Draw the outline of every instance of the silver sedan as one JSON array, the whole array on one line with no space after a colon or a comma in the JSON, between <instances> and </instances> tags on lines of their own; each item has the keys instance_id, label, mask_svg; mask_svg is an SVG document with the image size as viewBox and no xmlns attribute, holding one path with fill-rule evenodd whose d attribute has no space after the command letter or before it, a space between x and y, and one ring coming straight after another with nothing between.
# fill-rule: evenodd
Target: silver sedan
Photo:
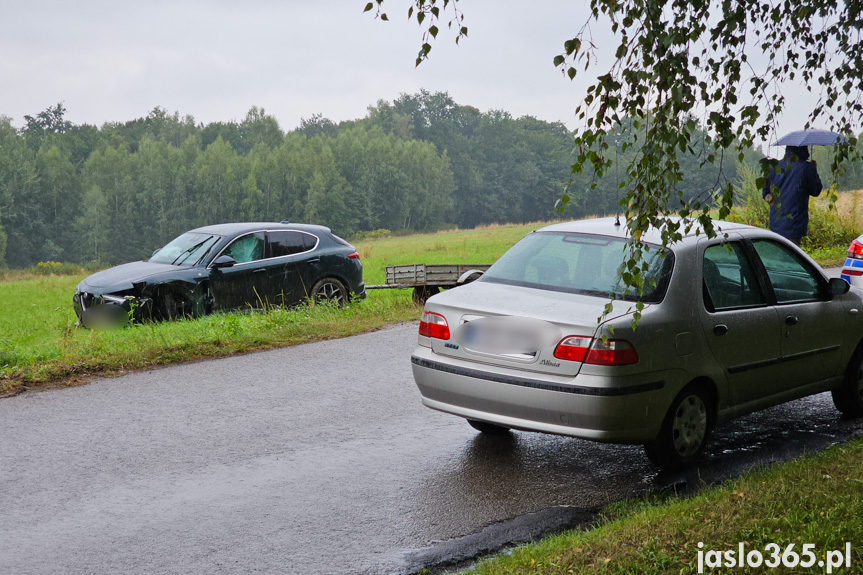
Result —
<instances>
[{"instance_id":1,"label":"silver sedan","mask_svg":"<svg viewBox=\"0 0 863 575\"><path fill-rule=\"evenodd\" d=\"M832 390L836 407L848 416L863 416L863 292L838 278L827 279L817 264L791 243L766 230L720 221L721 237L712 239L693 233L664 250L655 230L641 238L651 247L645 256L644 286L640 293L625 289L618 270L626 255L626 229L610 218L551 225L528 235L501 257L478 281L429 298L422 315L417 348L411 357L414 377L426 406L466 418L473 427L485 433L506 433L512 429L560 434L607 442L644 444L648 458L664 469L691 464L702 453L712 428L723 421L811 394ZM635 329L631 324L638 300L645 306Z\"/></svg>"}]
</instances>

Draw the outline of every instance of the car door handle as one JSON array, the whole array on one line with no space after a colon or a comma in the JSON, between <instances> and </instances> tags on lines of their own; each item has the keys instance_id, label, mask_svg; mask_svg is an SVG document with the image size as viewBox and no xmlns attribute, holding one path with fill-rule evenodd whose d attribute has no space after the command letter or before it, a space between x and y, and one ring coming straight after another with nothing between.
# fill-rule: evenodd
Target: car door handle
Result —
<instances>
[{"instance_id":1,"label":"car door handle","mask_svg":"<svg viewBox=\"0 0 863 575\"><path fill-rule=\"evenodd\" d=\"M788 326L793 326L797 324L799 320L800 319L796 316L791 315L786 317L785 322Z\"/></svg>"},{"instance_id":2,"label":"car door handle","mask_svg":"<svg viewBox=\"0 0 863 575\"><path fill-rule=\"evenodd\" d=\"M306 260L306 263L319 263L321 258L317 257L315 258L314 258Z\"/></svg>"},{"instance_id":3,"label":"car door handle","mask_svg":"<svg viewBox=\"0 0 863 575\"><path fill-rule=\"evenodd\" d=\"M728 331L728 326L724 324L719 324L714 326L713 331L714 335L720 336L725 335Z\"/></svg>"},{"instance_id":4,"label":"car door handle","mask_svg":"<svg viewBox=\"0 0 863 575\"><path fill-rule=\"evenodd\" d=\"M261 268L257 269L252 272L253 274L262 273L266 272L268 270L265 268Z\"/></svg>"}]
</instances>

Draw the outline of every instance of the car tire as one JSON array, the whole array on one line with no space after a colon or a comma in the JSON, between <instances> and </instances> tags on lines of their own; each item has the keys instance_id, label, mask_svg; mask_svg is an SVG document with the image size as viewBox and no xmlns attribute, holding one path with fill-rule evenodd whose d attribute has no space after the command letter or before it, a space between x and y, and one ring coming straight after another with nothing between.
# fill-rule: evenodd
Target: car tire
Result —
<instances>
[{"instance_id":1,"label":"car tire","mask_svg":"<svg viewBox=\"0 0 863 575\"><path fill-rule=\"evenodd\" d=\"M711 402L704 386L697 384L690 384L683 389L675 399L665 417L659 433L656 439L644 445L645 452L650 461L664 470L675 470L692 464L700 457L709 439L712 425Z\"/></svg>"},{"instance_id":2,"label":"car tire","mask_svg":"<svg viewBox=\"0 0 863 575\"><path fill-rule=\"evenodd\" d=\"M832 397L836 408L846 416L856 418L863 416L863 347L858 347L846 368L843 380L841 387L832 391Z\"/></svg>"},{"instance_id":3,"label":"car tire","mask_svg":"<svg viewBox=\"0 0 863 575\"><path fill-rule=\"evenodd\" d=\"M418 305L424 305L430 297L440 292L440 287L436 286L418 286L413 288L412 297L413 302Z\"/></svg>"},{"instance_id":4,"label":"car tire","mask_svg":"<svg viewBox=\"0 0 863 575\"><path fill-rule=\"evenodd\" d=\"M484 434L498 436L509 435L510 431L510 428L503 426L486 422L479 421L468 419L468 422L470 426Z\"/></svg>"},{"instance_id":5,"label":"car tire","mask_svg":"<svg viewBox=\"0 0 863 575\"><path fill-rule=\"evenodd\" d=\"M318 280L313 286L311 291L313 301L318 302L331 302L341 307L348 301L348 291L344 284L336 278L329 277Z\"/></svg>"}]
</instances>

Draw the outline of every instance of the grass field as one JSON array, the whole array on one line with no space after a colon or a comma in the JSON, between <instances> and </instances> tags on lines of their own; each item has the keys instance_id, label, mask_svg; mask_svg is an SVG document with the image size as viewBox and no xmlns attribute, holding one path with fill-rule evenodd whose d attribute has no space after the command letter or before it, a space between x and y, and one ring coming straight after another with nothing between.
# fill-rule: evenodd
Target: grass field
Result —
<instances>
[{"instance_id":1,"label":"grass field","mask_svg":"<svg viewBox=\"0 0 863 575\"><path fill-rule=\"evenodd\" d=\"M157 324L136 325L125 329L103 332L76 327L71 299L75 285L87 274L51 275L23 271L6 273L6 281L0 282L0 395L15 393L27 388L56 383L74 383L84 375L117 373L129 370L345 336L379 328L388 324L417 319L420 309L412 303L408 290L370 290L367 299L340 310L324 306L278 309L254 313L220 314L199 319ZM495 226L473 230L368 240L356 243L364 265L364 277L367 284L383 284L385 265L408 263L491 263L527 232L544 224Z\"/></svg>"}]
</instances>

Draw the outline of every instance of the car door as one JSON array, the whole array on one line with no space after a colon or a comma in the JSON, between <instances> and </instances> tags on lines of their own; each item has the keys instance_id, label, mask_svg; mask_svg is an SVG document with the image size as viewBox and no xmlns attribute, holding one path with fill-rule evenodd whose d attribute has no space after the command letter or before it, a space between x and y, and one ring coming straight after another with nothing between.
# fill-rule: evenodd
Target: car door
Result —
<instances>
[{"instance_id":1,"label":"car door","mask_svg":"<svg viewBox=\"0 0 863 575\"><path fill-rule=\"evenodd\" d=\"M848 316L843 304L827 296L827 286L822 274L794 249L778 241L765 238L752 240L752 245L759 258L770 284L776 304L775 308L780 319L782 363L781 376L774 381L775 391L779 393L835 376L843 370L841 348L844 337L844 328Z\"/></svg>"},{"instance_id":2,"label":"car door","mask_svg":"<svg viewBox=\"0 0 863 575\"><path fill-rule=\"evenodd\" d=\"M310 264L308 260L315 260L311 253L318 241L316 236L304 232L292 230L276 230L267 232L268 252L273 262L268 268L269 291L273 302L280 305L297 303L303 300L311 289L313 280L310 276L308 268Z\"/></svg>"},{"instance_id":3,"label":"car door","mask_svg":"<svg viewBox=\"0 0 863 575\"><path fill-rule=\"evenodd\" d=\"M771 381L779 375L781 356L779 319L776 311L767 299L763 285L759 281L750 256L739 238L725 243L714 240L702 240L701 274L702 292L701 318L702 328L712 353L724 372L727 380L729 403L736 405L756 401L772 393Z\"/></svg>"},{"instance_id":4,"label":"car door","mask_svg":"<svg viewBox=\"0 0 863 575\"><path fill-rule=\"evenodd\" d=\"M220 254L232 257L235 262L232 266L210 270L210 287L215 309L233 309L245 307L260 307L265 299L268 288L268 280L266 270L262 265L265 251L265 239L264 232L254 232L240 236L231 242Z\"/></svg>"}]
</instances>

